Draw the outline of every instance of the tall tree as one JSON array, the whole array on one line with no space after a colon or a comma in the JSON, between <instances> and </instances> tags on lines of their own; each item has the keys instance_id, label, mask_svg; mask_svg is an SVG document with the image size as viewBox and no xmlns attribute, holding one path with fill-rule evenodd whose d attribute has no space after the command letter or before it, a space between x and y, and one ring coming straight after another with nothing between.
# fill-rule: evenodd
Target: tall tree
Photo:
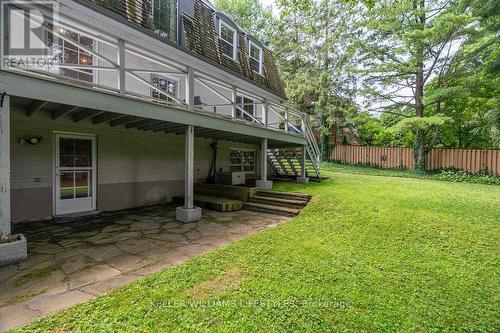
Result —
<instances>
[{"instance_id":1,"label":"tall tree","mask_svg":"<svg viewBox=\"0 0 500 333\"><path fill-rule=\"evenodd\" d=\"M396 106L401 109L410 108L414 111L412 117L405 118L396 126L396 130L410 129L414 135L414 154L415 168L420 171L425 171L428 153L439 138L439 129L448 119L440 114L439 104L458 93L462 93L462 89L443 85L439 78L449 67L457 48L462 44L470 29L475 29L472 25L473 19L464 9L458 0L402 0L398 1L380 0L367 10L360 26L362 36L358 45L362 58L358 70L365 75L365 93L383 110L392 109ZM435 78L437 87L432 94L424 95L425 85Z\"/></svg>"},{"instance_id":2,"label":"tall tree","mask_svg":"<svg viewBox=\"0 0 500 333\"><path fill-rule=\"evenodd\" d=\"M279 0L280 14L278 29L274 43L279 66L284 80L288 96L295 102L298 107L307 110L313 110L318 121L317 128L321 134L321 153L323 161L329 158L328 140L331 129L336 120L343 119L341 123L350 123L343 121L352 113L353 109L357 109L354 99L355 77L348 70L354 60L353 55L352 35L355 13L355 7L344 2L333 0Z\"/></svg>"}]
</instances>

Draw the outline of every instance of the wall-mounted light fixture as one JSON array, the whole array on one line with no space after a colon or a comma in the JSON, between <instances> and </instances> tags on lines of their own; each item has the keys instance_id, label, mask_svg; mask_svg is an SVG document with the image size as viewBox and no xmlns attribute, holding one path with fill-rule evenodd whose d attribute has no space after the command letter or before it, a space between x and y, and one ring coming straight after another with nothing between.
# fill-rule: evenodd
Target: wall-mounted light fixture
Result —
<instances>
[{"instance_id":1,"label":"wall-mounted light fixture","mask_svg":"<svg viewBox=\"0 0 500 333\"><path fill-rule=\"evenodd\" d=\"M27 138L19 138L19 144L25 144L36 145L42 142L42 138L40 137L31 137Z\"/></svg>"}]
</instances>

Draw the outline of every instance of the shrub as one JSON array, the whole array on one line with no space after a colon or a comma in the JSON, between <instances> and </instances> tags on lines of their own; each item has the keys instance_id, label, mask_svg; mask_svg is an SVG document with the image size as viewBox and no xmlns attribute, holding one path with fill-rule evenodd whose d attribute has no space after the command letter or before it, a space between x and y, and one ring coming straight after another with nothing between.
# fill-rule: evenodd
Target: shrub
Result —
<instances>
[{"instance_id":1,"label":"shrub","mask_svg":"<svg viewBox=\"0 0 500 333\"><path fill-rule=\"evenodd\" d=\"M457 169L447 169L442 171L434 176L435 179L456 182L463 182L476 183L496 185L500 185L500 177L496 176L487 170L481 170L475 174L467 172L463 170Z\"/></svg>"}]
</instances>

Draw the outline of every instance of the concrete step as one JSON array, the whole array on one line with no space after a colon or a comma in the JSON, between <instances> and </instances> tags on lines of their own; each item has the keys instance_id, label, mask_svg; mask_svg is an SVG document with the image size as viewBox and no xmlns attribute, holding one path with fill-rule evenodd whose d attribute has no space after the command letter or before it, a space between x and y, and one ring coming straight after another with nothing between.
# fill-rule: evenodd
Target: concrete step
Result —
<instances>
[{"instance_id":1,"label":"concrete step","mask_svg":"<svg viewBox=\"0 0 500 333\"><path fill-rule=\"evenodd\" d=\"M250 202L245 202L243 205L244 208L248 210L273 214L276 214L284 216L294 216L300 213L300 209L295 208L264 204L260 203Z\"/></svg>"},{"instance_id":2,"label":"concrete step","mask_svg":"<svg viewBox=\"0 0 500 333\"><path fill-rule=\"evenodd\" d=\"M295 208L301 208L307 205L307 200L301 199L290 199L275 197L254 195L253 197L252 195L250 202L253 202L267 204L271 205L275 204L276 205L280 205Z\"/></svg>"},{"instance_id":3,"label":"concrete step","mask_svg":"<svg viewBox=\"0 0 500 333\"><path fill-rule=\"evenodd\" d=\"M282 192L266 190L257 190L255 194L255 195L259 196L268 197L272 197L285 199L294 200L302 200L307 202L311 199L311 195L307 194L290 192Z\"/></svg>"},{"instance_id":4,"label":"concrete step","mask_svg":"<svg viewBox=\"0 0 500 333\"><path fill-rule=\"evenodd\" d=\"M230 212L234 211L241 210L243 206L243 202L239 200L217 197L206 195L202 195L194 194L194 204L202 208L213 210L221 212Z\"/></svg>"}]
</instances>

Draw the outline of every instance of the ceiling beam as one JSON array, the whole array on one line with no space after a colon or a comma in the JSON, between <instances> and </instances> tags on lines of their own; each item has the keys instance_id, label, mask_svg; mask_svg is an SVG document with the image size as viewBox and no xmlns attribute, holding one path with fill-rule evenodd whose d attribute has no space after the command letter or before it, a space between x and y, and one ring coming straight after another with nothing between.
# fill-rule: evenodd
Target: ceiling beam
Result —
<instances>
[{"instance_id":1,"label":"ceiling beam","mask_svg":"<svg viewBox=\"0 0 500 333\"><path fill-rule=\"evenodd\" d=\"M34 113L43 109L49 102L48 101L44 101L38 100L40 101L34 101L29 107L26 112L26 116L29 117L31 117Z\"/></svg>"},{"instance_id":2,"label":"ceiling beam","mask_svg":"<svg viewBox=\"0 0 500 333\"><path fill-rule=\"evenodd\" d=\"M151 130L159 126L165 126L169 123L167 123L163 121L155 120L151 120L151 122L146 125L142 125L137 128L140 130L146 131Z\"/></svg>"},{"instance_id":3,"label":"ceiling beam","mask_svg":"<svg viewBox=\"0 0 500 333\"><path fill-rule=\"evenodd\" d=\"M74 122L78 122L88 118L94 116L103 112L103 111L91 109L85 109L87 110L83 110L77 113L73 116L73 120Z\"/></svg>"},{"instance_id":4,"label":"ceiling beam","mask_svg":"<svg viewBox=\"0 0 500 333\"><path fill-rule=\"evenodd\" d=\"M62 116L66 114L71 113L80 109L80 107L74 106L68 106L66 105L52 111L51 115L51 119L54 120L55 120Z\"/></svg>"},{"instance_id":5,"label":"ceiling beam","mask_svg":"<svg viewBox=\"0 0 500 333\"><path fill-rule=\"evenodd\" d=\"M113 127L126 124L132 122L144 119L143 117L133 116L125 116L127 117L123 117L116 119L115 119L110 122L110 126Z\"/></svg>"},{"instance_id":6,"label":"ceiling beam","mask_svg":"<svg viewBox=\"0 0 500 333\"><path fill-rule=\"evenodd\" d=\"M92 118L92 122L95 126L96 125L109 121L120 118L126 117L127 115L111 112L106 112L93 117Z\"/></svg>"},{"instance_id":7,"label":"ceiling beam","mask_svg":"<svg viewBox=\"0 0 500 333\"><path fill-rule=\"evenodd\" d=\"M134 120L127 123L126 123L125 127L128 129L134 128L146 124L151 121L153 120L151 119L146 118L142 118L140 119Z\"/></svg>"}]
</instances>

